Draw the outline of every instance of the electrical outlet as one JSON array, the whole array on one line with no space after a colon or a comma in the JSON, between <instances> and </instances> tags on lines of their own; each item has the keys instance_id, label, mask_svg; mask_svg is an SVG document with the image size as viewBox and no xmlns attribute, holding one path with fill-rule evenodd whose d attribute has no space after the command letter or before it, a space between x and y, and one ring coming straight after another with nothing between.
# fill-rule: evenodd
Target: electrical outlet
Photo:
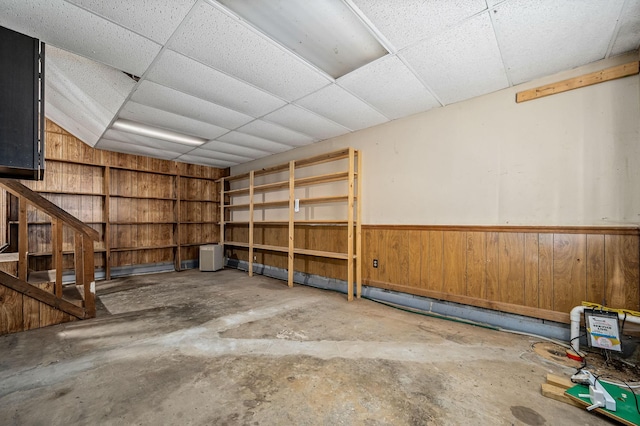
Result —
<instances>
[{"instance_id":1,"label":"electrical outlet","mask_svg":"<svg viewBox=\"0 0 640 426\"><path fill-rule=\"evenodd\" d=\"M256 261L257 260L257 256L255 254L253 257L253 261Z\"/></svg>"},{"instance_id":2,"label":"electrical outlet","mask_svg":"<svg viewBox=\"0 0 640 426\"><path fill-rule=\"evenodd\" d=\"M378 268L378 259L373 259L373 268Z\"/></svg>"}]
</instances>

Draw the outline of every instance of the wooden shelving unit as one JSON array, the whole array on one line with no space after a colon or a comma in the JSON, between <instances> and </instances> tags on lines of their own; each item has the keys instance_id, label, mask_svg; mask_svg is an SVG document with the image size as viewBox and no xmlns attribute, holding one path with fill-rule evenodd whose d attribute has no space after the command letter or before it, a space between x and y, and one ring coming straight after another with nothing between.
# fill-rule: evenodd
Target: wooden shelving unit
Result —
<instances>
[{"instance_id":1,"label":"wooden shelving unit","mask_svg":"<svg viewBox=\"0 0 640 426\"><path fill-rule=\"evenodd\" d=\"M219 192L217 180L224 171L201 166L153 159L149 164L140 166L139 157L115 153L110 160L103 163L89 161L83 162L65 159L47 158L48 166L45 181L24 183L96 230L101 238L94 246L95 266L104 268L106 278L110 279L112 267L141 263L156 263L173 261L176 270L181 270L182 260L197 259L199 245L218 243L218 218ZM52 255L50 244L42 242L52 237L50 217L29 209L29 255L32 259L30 267L37 270L51 268ZM73 248L69 242L69 235L64 234L64 269L71 269L73 265ZM17 210L9 213L7 224L17 230ZM118 160L127 160L118 165L114 162ZM42 239L35 239L36 235L46 236Z\"/></svg>"},{"instance_id":2,"label":"wooden shelving unit","mask_svg":"<svg viewBox=\"0 0 640 426\"><path fill-rule=\"evenodd\" d=\"M267 168L220 179L220 212L220 243L231 248L248 248L249 276L253 274L254 251L259 250L284 253L288 254L288 285L293 287L294 261L295 255L345 260L347 272L348 300L353 300L355 281L357 298L361 297L361 203L359 198L362 193L359 173L361 169L361 154L352 148L348 148ZM347 251L343 252L332 252L294 246L296 225L321 225L344 226ZM288 246L254 242L254 227L263 225L288 226ZM225 241L225 226L247 226L248 241ZM328 205L330 217L324 217L322 213L317 213L311 209ZM273 219L267 218L269 211L275 211ZM340 210L347 210L341 214L335 214ZM256 214L262 217L256 221ZM302 195L300 189L306 190Z\"/></svg>"}]
</instances>

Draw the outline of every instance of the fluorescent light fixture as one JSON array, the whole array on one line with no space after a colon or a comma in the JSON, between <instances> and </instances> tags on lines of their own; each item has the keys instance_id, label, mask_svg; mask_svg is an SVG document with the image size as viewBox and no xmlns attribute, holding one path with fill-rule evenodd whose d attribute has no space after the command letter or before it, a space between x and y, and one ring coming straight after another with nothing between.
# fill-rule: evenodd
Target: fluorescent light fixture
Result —
<instances>
[{"instance_id":1,"label":"fluorescent light fixture","mask_svg":"<svg viewBox=\"0 0 640 426\"><path fill-rule=\"evenodd\" d=\"M113 123L112 128L118 130L133 134L144 136L185 145L198 146L204 144L208 140L192 136L178 133L172 131L150 126L129 120L119 119Z\"/></svg>"},{"instance_id":2,"label":"fluorescent light fixture","mask_svg":"<svg viewBox=\"0 0 640 426\"><path fill-rule=\"evenodd\" d=\"M261 1L249 0L217 0L244 20L320 69L335 78L342 76L389 53L378 41L358 16L341 0L265 0Z\"/></svg>"}]
</instances>

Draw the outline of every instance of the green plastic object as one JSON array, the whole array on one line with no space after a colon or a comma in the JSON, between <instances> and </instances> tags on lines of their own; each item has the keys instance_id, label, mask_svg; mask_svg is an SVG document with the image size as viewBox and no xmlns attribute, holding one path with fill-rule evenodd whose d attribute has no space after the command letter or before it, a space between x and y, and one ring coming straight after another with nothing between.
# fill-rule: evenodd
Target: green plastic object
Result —
<instances>
[{"instance_id":1,"label":"green plastic object","mask_svg":"<svg viewBox=\"0 0 640 426\"><path fill-rule=\"evenodd\" d=\"M623 388L600 381L602 385L616 401L616 411L610 411L603 408L595 409L599 412L624 424L631 425L640 425L640 414L636 406L636 400L631 390ZM577 385L564 391L568 396L577 401L583 403L585 407L591 405L590 398L583 398L578 395L583 394L589 394L589 388L585 385ZM640 395L636 396L640 399Z\"/></svg>"}]
</instances>

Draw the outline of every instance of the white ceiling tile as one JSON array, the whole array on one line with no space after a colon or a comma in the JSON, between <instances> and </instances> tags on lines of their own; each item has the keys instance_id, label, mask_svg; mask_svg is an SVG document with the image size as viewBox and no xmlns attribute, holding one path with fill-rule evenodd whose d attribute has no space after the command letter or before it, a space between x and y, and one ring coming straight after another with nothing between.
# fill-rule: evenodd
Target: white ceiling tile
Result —
<instances>
[{"instance_id":1,"label":"white ceiling tile","mask_svg":"<svg viewBox=\"0 0 640 426\"><path fill-rule=\"evenodd\" d=\"M169 44L172 49L268 91L289 101L297 99L326 85L331 81L303 62L293 54L269 41L238 19L209 4L199 3L188 19L187 24L180 29Z\"/></svg>"},{"instance_id":2,"label":"white ceiling tile","mask_svg":"<svg viewBox=\"0 0 640 426\"><path fill-rule=\"evenodd\" d=\"M255 117L261 116L286 104L284 101L252 86L170 50L165 50L146 78L150 80L200 98Z\"/></svg>"},{"instance_id":3,"label":"white ceiling tile","mask_svg":"<svg viewBox=\"0 0 640 426\"><path fill-rule=\"evenodd\" d=\"M246 161L257 159L270 155L271 153L267 151L239 145L232 143L223 142L219 140L216 140L205 143L198 148L206 150L229 154L245 158Z\"/></svg>"},{"instance_id":4,"label":"white ceiling tile","mask_svg":"<svg viewBox=\"0 0 640 426\"><path fill-rule=\"evenodd\" d=\"M204 157L193 155L183 155L179 157L176 160L187 163L202 165L220 168L225 168L233 166L240 163L235 162L225 161L221 161L214 159L209 159Z\"/></svg>"},{"instance_id":5,"label":"white ceiling tile","mask_svg":"<svg viewBox=\"0 0 640 426\"><path fill-rule=\"evenodd\" d=\"M606 8L601 0L541 0L533 2L528 0L511 0L494 7L491 11L504 60L513 84L518 84L535 78L552 74L604 58L610 41L624 0L611 0L606 2Z\"/></svg>"},{"instance_id":6,"label":"white ceiling tile","mask_svg":"<svg viewBox=\"0 0 640 426\"><path fill-rule=\"evenodd\" d=\"M228 143L247 147L272 153L277 153L287 151L294 148L291 146L275 142L262 138L242 133L235 131L233 131L218 138L217 140Z\"/></svg>"},{"instance_id":7,"label":"white ceiling tile","mask_svg":"<svg viewBox=\"0 0 640 426\"><path fill-rule=\"evenodd\" d=\"M380 124L389 121L386 117L341 87L334 84L323 88L318 91L303 98L295 103L332 120L352 130L358 130Z\"/></svg>"},{"instance_id":8,"label":"white ceiling tile","mask_svg":"<svg viewBox=\"0 0 640 426\"><path fill-rule=\"evenodd\" d=\"M188 135L195 136L211 140L228 132L228 130L214 125L189 118L158 109L129 101L120 112L118 117L146 124L171 130Z\"/></svg>"},{"instance_id":9,"label":"white ceiling tile","mask_svg":"<svg viewBox=\"0 0 640 426\"><path fill-rule=\"evenodd\" d=\"M610 55L617 55L638 49L640 42L640 0L627 0L624 8L620 16L619 30Z\"/></svg>"},{"instance_id":10,"label":"white ceiling tile","mask_svg":"<svg viewBox=\"0 0 640 426\"><path fill-rule=\"evenodd\" d=\"M70 2L108 19L149 38L161 44L165 43L192 7L196 0L138 0L134 1L128 0L65 0Z\"/></svg>"},{"instance_id":11,"label":"white ceiling tile","mask_svg":"<svg viewBox=\"0 0 640 426\"><path fill-rule=\"evenodd\" d=\"M56 79L50 79L45 86L45 107L55 107L59 112L63 112L68 119L77 123L74 127L78 129L86 129L82 134L74 134L86 143L93 146L98 141L99 137L110 123L111 114L99 105L91 105L91 109L86 108L86 100L77 96L77 93L70 93L64 90L60 91ZM46 115L50 112L45 108Z\"/></svg>"},{"instance_id":12,"label":"white ceiling tile","mask_svg":"<svg viewBox=\"0 0 640 426\"><path fill-rule=\"evenodd\" d=\"M375 26L392 44L398 50L408 46L413 43L423 39L432 37L467 18L487 8L484 0L454 0L450 1L428 0L352 0L355 4L372 22Z\"/></svg>"},{"instance_id":13,"label":"white ceiling tile","mask_svg":"<svg viewBox=\"0 0 640 426\"><path fill-rule=\"evenodd\" d=\"M316 114L295 105L289 104L278 110L266 115L263 119L283 126L313 137L319 140L322 140L348 133L350 130L342 126Z\"/></svg>"},{"instance_id":14,"label":"white ceiling tile","mask_svg":"<svg viewBox=\"0 0 640 426\"><path fill-rule=\"evenodd\" d=\"M130 100L149 106L203 122L208 123L228 129L234 129L253 120L252 117L230 109L181 92L146 80L139 83L139 85Z\"/></svg>"},{"instance_id":15,"label":"white ceiling tile","mask_svg":"<svg viewBox=\"0 0 640 426\"><path fill-rule=\"evenodd\" d=\"M123 73L116 69L49 45L45 50L46 56L45 64L46 68L46 82L51 83L50 79L55 79L61 91L81 94L93 103L99 105L111 113L107 120L107 124L118 111L134 87L136 83Z\"/></svg>"},{"instance_id":16,"label":"white ceiling tile","mask_svg":"<svg viewBox=\"0 0 640 426\"><path fill-rule=\"evenodd\" d=\"M440 104L413 73L395 56L389 55L381 59L348 74L338 80L338 84L346 88L376 108L390 119L395 119L431 109L440 106Z\"/></svg>"},{"instance_id":17,"label":"white ceiling tile","mask_svg":"<svg viewBox=\"0 0 640 426\"><path fill-rule=\"evenodd\" d=\"M160 45L76 6L61 0L3 0L0 16L0 25L41 40L47 43L95 60L124 71L142 76L160 50Z\"/></svg>"},{"instance_id":18,"label":"white ceiling tile","mask_svg":"<svg viewBox=\"0 0 640 426\"><path fill-rule=\"evenodd\" d=\"M418 74L440 100L445 104L449 104L505 88L509 85L502 62L499 48L493 31L489 14L485 13L466 21L461 25L445 32L436 37L419 43L399 53Z\"/></svg>"},{"instance_id":19,"label":"white ceiling tile","mask_svg":"<svg viewBox=\"0 0 640 426\"><path fill-rule=\"evenodd\" d=\"M248 124L237 129L239 132L265 138L277 142L293 146L301 146L306 145L315 141L312 137L303 134L278 125L261 120L256 120Z\"/></svg>"},{"instance_id":20,"label":"white ceiling tile","mask_svg":"<svg viewBox=\"0 0 640 426\"><path fill-rule=\"evenodd\" d=\"M55 100L50 99L49 94L48 97L45 104L46 117L54 122L90 146L94 146L100 138L100 135L93 132L86 126L84 121L78 121L76 116L72 117L67 114L66 109L59 109Z\"/></svg>"},{"instance_id":21,"label":"white ceiling tile","mask_svg":"<svg viewBox=\"0 0 640 426\"><path fill-rule=\"evenodd\" d=\"M188 155L197 156L210 159L215 159L221 161L225 161L232 162L238 164L246 162L252 160L245 157L235 155L217 151L210 150L206 150L201 148L197 148L192 151L188 153Z\"/></svg>"},{"instance_id":22,"label":"white ceiling tile","mask_svg":"<svg viewBox=\"0 0 640 426\"><path fill-rule=\"evenodd\" d=\"M169 152L182 153L186 153L194 149L194 146L180 144L150 137L128 133L117 130L109 129L103 136L99 143L101 146L103 138L104 139L143 146Z\"/></svg>"},{"instance_id":23,"label":"white ceiling tile","mask_svg":"<svg viewBox=\"0 0 640 426\"><path fill-rule=\"evenodd\" d=\"M102 138L99 143L99 148L105 150L138 155L143 155L155 158L170 160L177 158L180 154L175 152L162 150L154 147L148 147L133 143L129 143L118 141Z\"/></svg>"}]
</instances>

